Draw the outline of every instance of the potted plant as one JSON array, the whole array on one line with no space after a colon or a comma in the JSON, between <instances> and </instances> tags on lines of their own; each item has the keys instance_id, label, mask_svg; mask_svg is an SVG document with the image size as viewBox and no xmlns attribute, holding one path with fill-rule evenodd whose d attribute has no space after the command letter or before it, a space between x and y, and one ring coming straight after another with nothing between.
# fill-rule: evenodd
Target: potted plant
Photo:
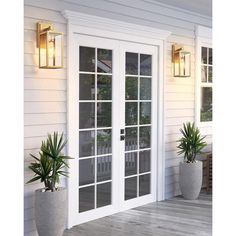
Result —
<instances>
[{"instance_id":1,"label":"potted plant","mask_svg":"<svg viewBox=\"0 0 236 236\"><path fill-rule=\"evenodd\" d=\"M30 163L29 167L34 173L34 177L26 183L30 183L39 180L44 183L44 188L35 191L35 220L37 229L39 236L60 236L62 235L66 225L67 213L67 190L64 188L58 186L60 180L60 176L68 177L68 172L64 169L68 167L67 160L72 158L63 154L62 151L65 146L67 142L63 137L63 134L59 135L58 132L54 132L53 135L49 134L46 141L42 141L42 143L38 158L34 155L30 154L35 160L36 162Z\"/></svg>"},{"instance_id":2,"label":"potted plant","mask_svg":"<svg viewBox=\"0 0 236 236\"><path fill-rule=\"evenodd\" d=\"M180 144L176 147L179 148L178 155L184 154L184 161L180 162L179 171L179 178L180 188L183 195L185 199L197 199L201 189L202 183L202 162L196 160L196 155L201 153L202 149L208 144L204 140L206 136L201 136L199 128L195 126L195 123L189 123L184 124L180 131L182 134L182 138L177 141Z\"/></svg>"}]
</instances>

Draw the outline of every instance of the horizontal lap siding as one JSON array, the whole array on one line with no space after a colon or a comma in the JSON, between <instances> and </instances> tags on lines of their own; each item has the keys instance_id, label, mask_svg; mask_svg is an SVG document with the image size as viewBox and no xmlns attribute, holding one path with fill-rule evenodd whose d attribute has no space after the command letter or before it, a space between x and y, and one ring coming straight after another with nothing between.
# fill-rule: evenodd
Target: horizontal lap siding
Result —
<instances>
[{"instance_id":1,"label":"horizontal lap siding","mask_svg":"<svg viewBox=\"0 0 236 236\"><path fill-rule=\"evenodd\" d=\"M48 133L51 133L55 131L66 133L66 111L67 90L66 69L51 70L41 69L38 68L38 50L36 47L36 23L40 21L50 21L54 23L56 29L62 32L66 35L66 29L67 27L64 19L59 12L51 10L25 6L24 36L24 90L24 144L24 173L25 171L24 180L26 182L33 177L33 173L27 169L32 159L29 154L37 154L39 150L42 140L46 139ZM25 185L25 200L24 209L25 235L30 236L37 236L34 218L34 190L43 187L43 185L38 183L33 183ZM67 42L65 42L65 56L66 54L66 48ZM65 57L65 63L67 58Z\"/></svg>"},{"instance_id":2,"label":"horizontal lap siding","mask_svg":"<svg viewBox=\"0 0 236 236\"><path fill-rule=\"evenodd\" d=\"M165 126L164 130L165 144L165 162L166 166L165 173L165 197L170 198L181 193L180 191L178 179L179 177L179 162L183 160L183 156L177 156L177 141L181 136L179 129L182 127L183 123L190 121L190 122L195 121L195 52L195 42L194 37L183 37L181 34L177 37L172 35L168 38L167 47L166 77L165 80L165 92L164 96L165 104L165 111L164 118ZM190 51L192 56L191 57L191 78L175 78L172 76L171 59L171 48L174 43L180 43L184 46L186 51ZM212 141L211 136L212 132L208 130L206 140L209 145L205 150L207 151L211 149L211 145Z\"/></svg>"},{"instance_id":3,"label":"horizontal lap siding","mask_svg":"<svg viewBox=\"0 0 236 236\"><path fill-rule=\"evenodd\" d=\"M201 25L211 27L211 20L206 17L200 17L196 14L192 14L185 11L177 11L159 4L152 1L137 0L134 5L132 0L93 0L89 1L79 0L39 0L25 0L24 45L24 57L25 61L24 68L25 78L24 82L25 92L24 110L25 114L25 147L24 156L25 182L33 175L26 169L32 159L29 155L30 153L37 154L42 140L46 138L47 134L55 130L66 133L66 114L67 110L66 106L67 94L67 58L65 57L65 68L58 70L44 70L38 68L38 51L36 47L36 23L39 21L49 21L53 23L58 31L62 31L65 35L65 55L66 54L68 42L66 37L67 31L66 21L62 16L60 12L63 10L71 10L128 22L157 28L172 31L171 36L167 39L166 46L165 91L164 116L165 128L164 126L166 168L165 173L165 197L169 198L180 193L179 189L178 178L179 172L178 165L181 158L177 157L176 141L179 137L179 129L184 121L194 121L195 107L195 73L194 69L195 65L195 25ZM172 77L171 55L171 47L173 43L179 43L184 45L186 50L190 51L192 55L192 78L176 78ZM30 236L36 236L34 217L34 190L41 187L41 183L25 185L25 235ZM211 144L211 135L208 135L206 140ZM206 131L211 134L211 129L205 128Z\"/></svg>"}]
</instances>

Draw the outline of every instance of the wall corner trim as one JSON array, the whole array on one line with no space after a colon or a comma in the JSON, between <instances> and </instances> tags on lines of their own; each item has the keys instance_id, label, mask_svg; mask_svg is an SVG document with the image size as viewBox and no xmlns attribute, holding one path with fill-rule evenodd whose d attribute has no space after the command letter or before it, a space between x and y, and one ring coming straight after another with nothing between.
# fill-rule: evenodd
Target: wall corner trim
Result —
<instances>
[{"instance_id":1,"label":"wall corner trim","mask_svg":"<svg viewBox=\"0 0 236 236\"><path fill-rule=\"evenodd\" d=\"M196 37L200 37L205 38L212 39L212 28L201 26L197 25L199 26L196 26L195 31Z\"/></svg>"}]
</instances>

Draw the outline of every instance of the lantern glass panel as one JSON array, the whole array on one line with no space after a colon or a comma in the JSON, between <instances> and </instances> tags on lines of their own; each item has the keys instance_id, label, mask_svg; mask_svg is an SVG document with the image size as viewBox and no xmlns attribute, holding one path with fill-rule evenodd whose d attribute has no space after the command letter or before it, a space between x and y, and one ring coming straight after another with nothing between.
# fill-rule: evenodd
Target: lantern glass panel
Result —
<instances>
[{"instance_id":1,"label":"lantern glass panel","mask_svg":"<svg viewBox=\"0 0 236 236\"><path fill-rule=\"evenodd\" d=\"M176 53L174 53L174 76L179 76L180 74L180 53L178 52Z\"/></svg>"},{"instance_id":2,"label":"lantern glass panel","mask_svg":"<svg viewBox=\"0 0 236 236\"><path fill-rule=\"evenodd\" d=\"M62 59L63 55L62 50L62 35L61 33L49 32L48 33L48 67L62 67Z\"/></svg>"},{"instance_id":3,"label":"lantern glass panel","mask_svg":"<svg viewBox=\"0 0 236 236\"><path fill-rule=\"evenodd\" d=\"M39 67L46 67L47 65L47 54L46 50L47 46L47 34L46 32L42 34L41 33L39 37L40 37L39 53Z\"/></svg>"},{"instance_id":4,"label":"lantern glass panel","mask_svg":"<svg viewBox=\"0 0 236 236\"><path fill-rule=\"evenodd\" d=\"M190 76L190 53L188 52L181 52L181 61L180 65L181 65L180 75L183 76Z\"/></svg>"},{"instance_id":5,"label":"lantern glass panel","mask_svg":"<svg viewBox=\"0 0 236 236\"><path fill-rule=\"evenodd\" d=\"M191 63L190 59L191 55L189 52L181 51L180 52L176 52L174 55L174 76L179 77L186 77L190 76L191 70Z\"/></svg>"}]
</instances>

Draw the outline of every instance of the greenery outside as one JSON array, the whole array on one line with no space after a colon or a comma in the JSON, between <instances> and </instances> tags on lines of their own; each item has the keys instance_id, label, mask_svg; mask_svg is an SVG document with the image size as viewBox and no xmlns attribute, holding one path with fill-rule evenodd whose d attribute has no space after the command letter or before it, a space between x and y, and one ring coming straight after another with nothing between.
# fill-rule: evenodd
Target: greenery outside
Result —
<instances>
[{"instance_id":1,"label":"greenery outside","mask_svg":"<svg viewBox=\"0 0 236 236\"><path fill-rule=\"evenodd\" d=\"M200 120L201 122L212 121L212 88L210 87L203 87L202 90L202 101L200 115Z\"/></svg>"},{"instance_id":2,"label":"greenery outside","mask_svg":"<svg viewBox=\"0 0 236 236\"><path fill-rule=\"evenodd\" d=\"M201 110L201 119L200 117L201 122L212 121L212 111L205 111Z\"/></svg>"}]
</instances>

